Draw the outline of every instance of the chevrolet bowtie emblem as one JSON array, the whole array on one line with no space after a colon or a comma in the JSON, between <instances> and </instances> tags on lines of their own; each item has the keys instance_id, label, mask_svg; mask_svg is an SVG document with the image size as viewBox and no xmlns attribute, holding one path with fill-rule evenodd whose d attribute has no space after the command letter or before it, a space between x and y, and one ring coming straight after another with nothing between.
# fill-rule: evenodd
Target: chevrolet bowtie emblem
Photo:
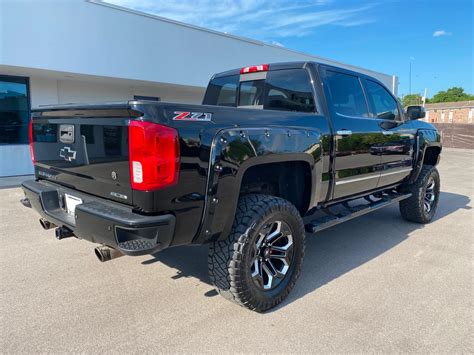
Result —
<instances>
[{"instance_id":1,"label":"chevrolet bowtie emblem","mask_svg":"<svg viewBox=\"0 0 474 355\"><path fill-rule=\"evenodd\" d=\"M60 150L60 157L64 158L67 161L71 162L71 161L76 159L76 151L70 149L72 148L69 147L64 147L64 148Z\"/></svg>"}]
</instances>

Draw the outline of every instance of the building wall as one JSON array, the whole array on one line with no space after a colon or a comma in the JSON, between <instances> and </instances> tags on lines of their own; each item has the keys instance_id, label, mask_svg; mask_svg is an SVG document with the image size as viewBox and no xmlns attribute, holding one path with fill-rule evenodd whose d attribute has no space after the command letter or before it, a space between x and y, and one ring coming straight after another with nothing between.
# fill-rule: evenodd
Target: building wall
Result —
<instances>
[{"instance_id":1,"label":"building wall","mask_svg":"<svg viewBox=\"0 0 474 355\"><path fill-rule=\"evenodd\" d=\"M117 101L132 100L135 95L143 96L158 97L163 101L167 101L183 103L201 103L204 93L204 89L197 88L175 87L169 86L163 87L159 85L152 86L145 86L126 84L89 82L77 80L57 80L38 77L30 77L31 105L34 109L42 105L88 102L89 103L109 101Z\"/></svg>"},{"instance_id":2,"label":"building wall","mask_svg":"<svg viewBox=\"0 0 474 355\"><path fill-rule=\"evenodd\" d=\"M141 83L128 82L124 83L109 83L105 80L104 82L85 81L69 79L61 80L35 76L30 76L30 90L31 108L37 108L44 105L87 102L88 103L110 101L132 100L135 95L157 97L164 101L183 103L201 103L204 93L204 88L198 88L157 84L145 86ZM31 161L29 145L19 144L0 145L0 176L12 176L33 174L34 170Z\"/></svg>"},{"instance_id":3,"label":"building wall","mask_svg":"<svg viewBox=\"0 0 474 355\"><path fill-rule=\"evenodd\" d=\"M474 101L466 101L464 102L456 102L446 103L428 104L426 107L426 115L423 121L433 123L440 133L442 137L443 147L474 149Z\"/></svg>"},{"instance_id":4,"label":"building wall","mask_svg":"<svg viewBox=\"0 0 474 355\"><path fill-rule=\"evenodd\" d=\"M398 85L397 77L245 38L226 34L127 9L93 0L58 0L18 1L0 0L0 73L30 78L31 108L53 104L126 100L133 99L134 95L158 97L163 101L200 103L207 83L214 73L249 65L287 61L316 61L362 72L378 79L396 94ZM33 171L29 156L29 146L23 145L0 145L0 176L29 174Z\"/></svg>"},{"instance_id":5,"label":"building wall","mask_svg":"<svg viewBox=\"0 0 474 355\"><path fill-rule=\"evenodd\" d=\"M318 61L360 71L375 77L396 93L396 77L366 69L260 42L197 27L99 2L80 0L2 1L0 3L0 65L14 66L106 77L201 87L205 87L212 74L242 66L285 61Z\"/></svg>"},{"instance_id":6,"label":"building wall","mask_svg":"<svg viewBox=\"0 0 474 355\"><path fill-rule=\"evenodd\" d=\"M474 120L474 107L466 107L462 108L458 108L436 109L427 109L426 112L425 121L433 123L441 123L464 124L473 124Z\"/></svg>"}]
</instances>

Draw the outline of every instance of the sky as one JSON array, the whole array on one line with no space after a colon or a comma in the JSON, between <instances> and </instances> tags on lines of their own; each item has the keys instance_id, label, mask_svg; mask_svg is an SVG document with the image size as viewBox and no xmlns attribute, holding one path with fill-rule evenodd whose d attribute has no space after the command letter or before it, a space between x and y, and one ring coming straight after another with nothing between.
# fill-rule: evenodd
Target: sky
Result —
<instances>
[{"instance_id":1,"label":"sky","mask_svg":"<svg viewBox=\"0 0 474 355\"><path fill-rule=\"evenodd\" d=\"M259 40L291 49L398 76L400 82L398 96L409 94L409 70L411 62L411 93L422 93L427 87L429 96L453 86L461 86L469 93L474 94L473 49L474 45L473 10L473 0L384 0L374 1L360 0L303 0L297 1L265 0L107 0L107 2L183 22L227 33Z\"/></svg>"}]
</instances>

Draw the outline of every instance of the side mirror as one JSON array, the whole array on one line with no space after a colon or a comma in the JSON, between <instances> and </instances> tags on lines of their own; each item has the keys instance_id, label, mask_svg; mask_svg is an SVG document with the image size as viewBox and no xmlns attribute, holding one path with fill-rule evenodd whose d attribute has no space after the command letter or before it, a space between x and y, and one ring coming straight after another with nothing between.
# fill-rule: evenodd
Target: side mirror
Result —
<instances>
[{"instance_id":1,"label":"side mirror","mask_svg":"<svg viewBox=\"0 0 474 355\"><path fill-rule=\"evenodd\" d=\"M410 120L414 120L422 118L424 118L426 114L425 109L424 107L420 106L412 105L414 106L408 106L406 109L406 114L408 119Z\"/></svg>"}]
</instances>

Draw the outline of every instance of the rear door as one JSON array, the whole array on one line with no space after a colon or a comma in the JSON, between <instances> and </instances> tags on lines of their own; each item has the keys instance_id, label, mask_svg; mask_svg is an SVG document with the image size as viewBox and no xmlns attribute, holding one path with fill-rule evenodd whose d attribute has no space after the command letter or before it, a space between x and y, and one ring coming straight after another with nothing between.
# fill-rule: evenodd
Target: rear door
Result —
<instances>
[{"instance_id":1,"label":"rear door","mask_svg":"<svg viewBox=\"0 0 474 355\"><path fill-rule=\"evenodd\" d=\"M37 176L83 192L129 204L132 202L128 156L128 125L130 118L127 110L66 110L64 111L43 111L34 115L32 126L33 149L36 163L35 168Z\"/></svg>"},{"instance_id":2,"label":"rear door","mask_svg":"<svg viewBox=\"0 0 474 355\"><path fill-rule=\"evenodd\" d=\"M381 187L396 183L402 180L411 173L412 168L416 131L410 121L404 121L401 111L397 101L389 91L379 83L373 80L365 79L364 81L365 90L372 115L382 129L383 138L383 142L378 145L379 154L381 155L381 174L377 187Z\"/></svg>"},{"instance_id":3,"label":"rear door","mask_svg":"<svg viewBox=\"0 0 474 355\"><path fill-rule=\"evenodd\" d=\"M334 155L334 178L333 199L341 198L347 196L371 190L376 188L380 176L379 167L381 160L377 146L383 141L383 136L378 122L370 117L370 113L359 76L352 72L331 68L321 67L324 84L324 88L333 125L335 154Z\"/></svg>"}]
</instances>

